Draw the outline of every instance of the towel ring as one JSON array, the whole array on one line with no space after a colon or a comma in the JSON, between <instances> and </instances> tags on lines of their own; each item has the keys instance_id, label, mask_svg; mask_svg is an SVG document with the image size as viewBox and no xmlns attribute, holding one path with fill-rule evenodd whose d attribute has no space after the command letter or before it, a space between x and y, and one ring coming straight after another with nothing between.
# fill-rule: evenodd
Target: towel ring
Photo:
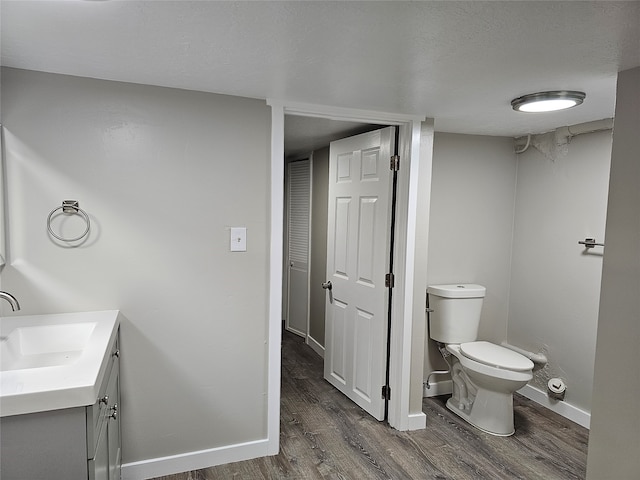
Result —
<instances>
[{"instance_id":1,"label":"towel ring","mask_svg":"<svg viewBox=\"0 0 640 480\"><path fill-rule=\"evenodd\" d=\"M90 220L88 214L83 210L79 208L79 202L75 200L64 200L61 206L54 209L49 213L47 220L47 227L49 234L59 240L67 242L72 242L77 241L85 237L90 232ZM65 214L78 214L83 217L86 223L86 230L80 235L73 238L65 238L55 233L51 227L51 221L54 214L60 210Z\"/></svg>"}]
</instances>

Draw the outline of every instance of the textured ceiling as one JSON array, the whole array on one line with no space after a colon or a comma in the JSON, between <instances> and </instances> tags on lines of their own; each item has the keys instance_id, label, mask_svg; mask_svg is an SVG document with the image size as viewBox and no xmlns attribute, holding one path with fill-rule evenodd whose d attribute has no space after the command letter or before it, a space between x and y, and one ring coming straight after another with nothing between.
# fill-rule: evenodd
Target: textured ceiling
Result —
<instances>
[{"instance_id":1,"label":"textured ceiling","mask_svg":"<svg viewBox=\"0 0 640 480\"><path fill-rule=\"evenodd\" d=\"M1 65L26 69L259 98L266 98L433 117L437 131L514 136L614 116L616 72L640 65L640 2L515 1L333 2L94 1L21 1L1 0ZM551 89L585 90L588 97L582 106L563 112L536 115L512 112L509 101L526 93Z\"/></svg>"}]
</instances>

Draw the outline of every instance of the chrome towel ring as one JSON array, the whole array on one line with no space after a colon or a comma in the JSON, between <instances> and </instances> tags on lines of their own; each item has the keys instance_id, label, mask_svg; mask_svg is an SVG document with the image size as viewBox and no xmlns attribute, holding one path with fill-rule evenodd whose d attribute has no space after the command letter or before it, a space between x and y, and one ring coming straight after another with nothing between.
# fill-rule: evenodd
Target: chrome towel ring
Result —
<instances>
[{"instance_id":1,"label":"chrome towel ring","mask_svg":"<svg viewBox=\"0 0 640 480\"><path fill-rule=\"evenodd\" d=\"M64 200L61 206L54 209L49 213L47 220L47 227L49 234L59 240L67 242L72 242L80 240L88 234L90 230L90 220L87 213L79 207L79 202L75 200ZM51 221L55 213L59 211L60 209L63 214L77 214L83 217L86 223L86 228L82 234L73 238L65 238L55 233L51 227Z\"/></svg>"}]
</instances>

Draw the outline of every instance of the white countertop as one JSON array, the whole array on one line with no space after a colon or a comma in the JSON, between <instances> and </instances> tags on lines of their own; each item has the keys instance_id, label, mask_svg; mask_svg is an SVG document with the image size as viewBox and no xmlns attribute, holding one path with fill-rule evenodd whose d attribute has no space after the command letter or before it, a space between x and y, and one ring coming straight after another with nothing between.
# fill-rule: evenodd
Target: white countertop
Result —
<instances>
[{"instance_id":1,"label":"white countertop","mask_svg":"<svg viewBox=\"0 0 640 480\"><path fill-rule=\"evenodd\" d=\"M117 334L121 316L118 310L105 311L0 317L0 349L7 348L8 337L15 330L29 327L66 325L87 323L96 325L83 329L90 332L82 345L82 349L74 352L71 359L67 359L65 364L32 368L23 366L14 369L8 365L0 365L0 417L90 405L97 401L100 386L104 377L110 352L109 347Z\"/></svg>"}]
</instances>

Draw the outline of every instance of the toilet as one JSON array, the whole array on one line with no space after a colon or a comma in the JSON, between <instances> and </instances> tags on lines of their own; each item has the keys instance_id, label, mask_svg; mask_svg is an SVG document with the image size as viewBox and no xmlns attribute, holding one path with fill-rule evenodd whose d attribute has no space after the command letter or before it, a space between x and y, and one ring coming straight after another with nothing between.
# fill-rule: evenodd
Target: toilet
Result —
<instances>
[{"instance_id":1,"label":"toilet","mask_svg":"<svg viewBox=\"0 0 640 480\"><path fill-rule=\"evenodd\" d=\"M453 385L453 395L447 402L448 408L472 425L487 433L500 436L508 436L514 434L513 407L513 393L528 383L532 378L533 362L525 356L504 347L484 341L477 341L478 330L482 305L486 290L483 286L475 284L430 285L427 289L429 300L429 332L430 338L445 345L441 350L446 357L450 353L451 376Z\"/></svg>"}]
</instances>

